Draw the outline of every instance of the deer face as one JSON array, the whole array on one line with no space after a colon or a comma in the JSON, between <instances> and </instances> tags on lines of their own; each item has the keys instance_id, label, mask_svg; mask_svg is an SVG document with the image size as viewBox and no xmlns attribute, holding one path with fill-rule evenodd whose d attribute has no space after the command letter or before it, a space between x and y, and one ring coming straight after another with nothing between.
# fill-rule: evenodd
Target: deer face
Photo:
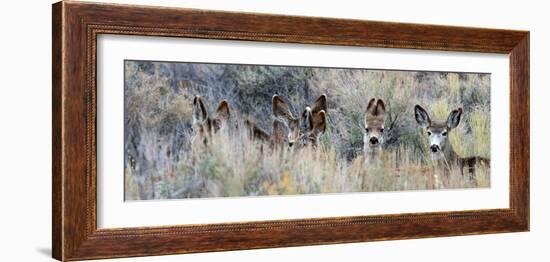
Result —
<instances>
[{"instance_id":1,"label":"deer face","mask_svg":"<svg viewBox=\"0 0 550 262\"><path fill-rule=\"evenodd\" d=\"M208 137L217 132L221 130L225 130L228 128L230 116L230 111L228 102L226 100L222 100L219 104L217 108L215 117L209 117L207 108L205 104L204 99L200 96L195 96L193 102L193 120L192 118L193 139L202 138L205 143Z\"/></svg>"},{"instance_id":2,"label":"deer face","mask_svg":"<svg viewBox=\"0 0 550 262\"><path fill-rule=\"evenodd\" d=\"M436 122L431 120L427 112L420 106L416 104L415 109L415 118L417 122L421 127L425 129L429 139L430 150L435 154L449 150L451 147L448 137L451 130L457 127L460 122L463 111L462 108L459 108L451 111L446 122Z\"/></svg>"},{"instance_id":3,"label":"deer face","mask_svg":"<svg viewBox=\"0 0 550 262\"><path fill-rule=\"evenodd\" d=\"M380 147L383 142L384 134L385 108L385 102L381 99L375 100L377 99L373 98L369 102L366 110L365 121L365 125L364 136L363 140L365 148L369 147L371 148L376 147Z\"/></svg>"},{"instance_id":4,"label":"deer face","mask_svg":"<svg viewBox=\"0 0 550 262\"><path fill-rule=\"evenodd\" d=\"M287 136L287 141L289 148L295 145L303 146L310 144L315 146L318 142L319 137L326 131L326 112L327 108L326 103L326 95L323 94L316 99L312 107L306 107L306 108L299 117L294 117L290 110L288 105L278 96L274 95L272 99L272 104L273 114L286 130Z\"/></svg>"},{"instance_id":5,"label":"deer face","mask_svg":"<svg viewBox=\"0 0 550 262\"><path fill-rule=\"evenodd\" d=\"M304 133L307 132L307 128L304 124L302 124L306 122L301 119L295 118L291 118L286 122L287 130L287 141L289 146L291 147L296 144L304 145L306 141L304 139Z\"/></svg>"}]
</instances>

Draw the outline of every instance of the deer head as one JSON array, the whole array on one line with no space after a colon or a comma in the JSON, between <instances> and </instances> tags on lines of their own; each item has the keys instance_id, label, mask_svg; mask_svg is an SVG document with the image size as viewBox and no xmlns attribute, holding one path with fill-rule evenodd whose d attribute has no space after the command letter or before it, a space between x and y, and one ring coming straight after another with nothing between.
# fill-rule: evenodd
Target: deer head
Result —
<instances>
[{"instance_id":1,"label":"deer head","mask_svg":"<svg viewBox=\"0 0 550 262\"><path fill-rule=\"evenodd\" d=\"M194 137L202 137L206 143L207 137L219 131L227 128L229 124L230 116L230 110L228 102L226 100L222 100L219 104L217 108L215 117L209 117L208 111L204 101L203 97L199 96L195 96L193 102L192 124L193 128Z\"/></svg>"},{"instance_id":2,"label":"deer head","mask_svg":"<svg viewBox=\"0 0 550 262\"><path fill-rule=\"evenodd\" d=\"M326 95L323 94L316 99L311 107L307 106L299 117L295 117L287 104L282 98L277 95L272 96L272 109L275 119L281 122L287 132L287 142L290 147L294 145L303 146L310 144L315 146L318 142L320 136L325 132L327 124L326 121L326 114L327 108Z\"/></svg>"},{"instance_id":3,"label":"deer head","mask_svg":"<svg viewBox=\"0 0 550 262\"><path fill-rule=\"evenodd\" d=\"M451 130L457 127L460 122L463 111L462 108L452 110L449 114L446 121L433 121L425 110L417 104L414 109L416 122L425 130L428 136L429 140L430 149L432 153L432 159L439 159L442 155L450 161L456 155L448 138Z\"/></svg>"},{"instance_id":4,"label":"deer head","mask_svg":"<svg viewBox=\"0 0 550 262\"><path fill-rule=\"evenodd\" d=\"M384 101L381 99L372 98L369 102L366 109L365 119L364 134L364 144L365 148L370 147L380 147L384 140L384 129L385 115L386 109Z\"/></svg>"}]
</instances>

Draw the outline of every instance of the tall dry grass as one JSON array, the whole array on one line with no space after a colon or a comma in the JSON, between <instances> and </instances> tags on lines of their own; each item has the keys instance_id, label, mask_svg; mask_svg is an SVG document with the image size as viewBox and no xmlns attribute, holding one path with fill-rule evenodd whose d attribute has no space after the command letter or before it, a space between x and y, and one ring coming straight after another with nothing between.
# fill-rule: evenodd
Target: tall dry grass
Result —
<instances>
[{"instance_id":1,"label":"tall dry grass","mask_svg":"<svg viewBox=\"0 0 550 262\"><path fill-rule=\"evenodd\" d=\"M362 156L349 161L339 159L334 148L323 146L316 148L307 147L303 148L273 147L250 139L244 134L230 135L220 132L212 137L206 145L200 144L188 152L182 152L177 168L173 173L159 173L158 181L148 186L155 186L155 198L193 198L280 195L389 191L483 187L489 186L489 168L481 166L477 169L475 181L470 180L467 175L461 175L458 167L453 168L451 174L447 174L420 161L414 151L403 147L395 149L383 151L380 160L377 164L368 164ZM139 190L138 181L134 180L132 175L127 174L126 179L127 198L134 199L139 195L135 190Z\"/></svg>"}]
</instances>

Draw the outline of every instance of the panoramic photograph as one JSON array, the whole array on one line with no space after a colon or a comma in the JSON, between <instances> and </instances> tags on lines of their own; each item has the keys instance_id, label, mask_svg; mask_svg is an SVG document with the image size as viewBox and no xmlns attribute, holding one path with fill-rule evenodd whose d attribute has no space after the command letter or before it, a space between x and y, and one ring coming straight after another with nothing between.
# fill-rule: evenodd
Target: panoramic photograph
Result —
<instances>
[{"instance_id":1,"label":"panoramic photograph","mask_svg":"<svg viewBox=\"0 0 550 262\"><path fill-rule=\"evenodd\" d=\"M127 60L124 64L124 164L125 200L183 199L225 197L250 197L288 195L350 193L416 190L439 190L490 187L491 74L486 73L446 72L287 66Z\"/></svg>"}]
</instances>

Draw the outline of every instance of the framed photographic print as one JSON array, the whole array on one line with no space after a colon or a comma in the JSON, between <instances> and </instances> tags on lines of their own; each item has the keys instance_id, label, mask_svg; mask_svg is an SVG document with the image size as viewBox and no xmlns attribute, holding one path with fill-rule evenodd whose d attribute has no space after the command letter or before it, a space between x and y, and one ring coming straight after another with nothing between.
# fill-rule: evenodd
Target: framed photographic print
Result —
<instances>
[{"instance_id":1,"label":"framed photographic print","mask_svg":"<svg viewBox=\"0 0 550 262\"><path fill-rule=\"evenodd\" d=\"M187 9L71 2L53 4L53 257L61 261L338 243L524 231L529 231L529 31L519 31L212 11Z\"/></svg>"}]
</instances>

